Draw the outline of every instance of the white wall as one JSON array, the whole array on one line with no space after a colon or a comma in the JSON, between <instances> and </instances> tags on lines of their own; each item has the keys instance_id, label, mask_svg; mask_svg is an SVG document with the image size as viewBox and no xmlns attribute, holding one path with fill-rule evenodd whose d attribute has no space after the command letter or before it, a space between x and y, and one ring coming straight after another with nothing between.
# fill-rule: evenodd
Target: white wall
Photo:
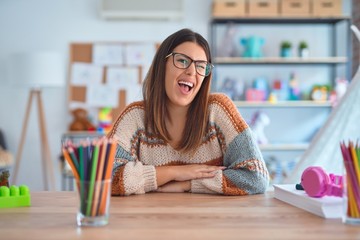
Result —
<instances>
[{"instance_id":1,"label":"white wall","mask_svg":"<svg viewBox=\"0 0 360 240\"><path fill-rule=\"evenodd\" d=\"M9 150L13 153L14 159L18 149L25 110L28 99L28 90L12 87L7 78L6 67L9 56L15 52L28 51L39 51L48 50L61 52L68 58L68 47L71 42L116 41L152 41L161 42L165 37L181 28L188 27L208 37L208 24L210 15L211 1L207 0L185 0L185 18L180 21L103 21L98 16L98 0L0 0L0 7L0 127L4 132ZM44 89L43 93L44 107L47 124L48 135L56 179L57 190L60 190L60 174L59 167L60 143L61 135L67 131L68 125L72 119L67 110L67 88ZM17 184L27 184L31 190L43 190L42 173L40 149L40 137L36 107L31 113Z\"/></svg>"},{"instance_id":2,"label":"white wall","mask_svg":"<svg viewBox=\"0 0 360 240\"><path fill-rule=\"evenodd\" d=\"M185 0L185 18L181 21L103 21L98 16L98 0L0 0L0 128L4 131L8 147L15 157L18 148L25 110L28 99L28 90L12 87L8 81L6 73L6 66L9 56L15 52L52 50L62 53L68 58L69 50L69 44L73 42L118 41L152 41L161 42L165 37L181 28L188 27L208 37L211 4L211 0ZM47 89L43 92L44 105L47 123L48 136L52 153L52 159L56 176L57 189L60 189L60 181L59 160L61 135L67 131L68 125L72 119L67 110L67 88ZM37 114L37 109L33 109L27 133L19 175L18 184L27 184L31 190L43 190L40 148L40 139ZM349 0L344 0L344 13L348 15L350 9ZM278 118L271 121L277 122Z\"/></svg>"}]
</instances>

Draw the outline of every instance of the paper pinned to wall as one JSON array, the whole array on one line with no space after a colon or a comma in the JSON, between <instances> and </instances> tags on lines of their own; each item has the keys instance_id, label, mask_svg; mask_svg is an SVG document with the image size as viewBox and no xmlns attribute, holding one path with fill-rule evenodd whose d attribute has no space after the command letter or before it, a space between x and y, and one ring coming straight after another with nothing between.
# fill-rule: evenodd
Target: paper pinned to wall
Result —
<instances>
[{"instance_id":1,"label":"paper pinned to wall","mask_svg":"<svg viewBox=\"0 0 360 240\"><path fill-rule=\"evenodd\" d=\"M99 84L102 82L103 72L103 68L100 66L95 65L86 63L73 63L71 67L72 67L71 76L71 84L74 86L89 86L93 84Z\"/></svg>"},{"instance_id":2,"label":"paper pinned to wall","mask_svg":"<svg viewBox=\"0 0 360 240\"><path fill-rule=\"evenodd\" d=\"M111 85L107 84L95 84L88 86L86 94L86 102L88 106L95 107L110 107L114 108L117 107L118 103L118 90L112 87Z\"/></svg>"},{"instance_id":3,"label":"paper pinned to wall","mask_svg":"<svg viewBox=\"0 0 360 240\"><path fill-rule=\"evenodd\" d=\"M137 84L140 82L139 69L138 67L108 67L106 74L107 83L118 89L126 89L130 86Z\"/></svg>"},{"instance_id":4,"label":"paper pinned to wall","mask_svg":"<svg viewBox=\"0 0 360 240\"><path fill-rule=\"evenodd\" d=\"M145 44L130 44L126 45L125 50L125 64L129 65L130 66L146 65L150 65L156 52L156 48L155 44L149 44L143 43Z\"/></svg>"},{"instance_id":5,"label":"paper pinned to wall","mask_svg":"<svg viewBox=\"0 0 360 240\"><path fill-rule=\"evenodd\" d=\"M114 119L124 109L127 104L135 101L142 100L142 87L141 83L147 73L157 49L158 44L154 42L100 42L96 43L71 43L69 85L69 102L70 110L79 107L87 109L88 111L102 107L113 107ZM125 70L116 70L109 74L107 69L118 68L128 68ZM99 87L101 83L108 86ZM92 118L94 119L98 118L96 114ZM127 78L129 80L120 81ZM102 89L107 87L107 91Z\"/></svg>"},{"instance_id":6,"label":"paper pinned to wall","mask_svg":"<svg viewBox=\"0 0 360 240\"><path fill-rule=\"evenodd\" d=\"M95 44L93 45L92 54L92 61L94 64L103 65L113 65L111 64L118 65L122 65L124 62L123 58L124 50L122 45L118 44Z\"/></svg>"},{"instance_id":7,"label":"paper pinned to wall","mask_svg":"<svg viewBox=\"0 0 360 240\"><path fill-rule=\"evenodd\" d=\"M71 101L69 104L69 109L72 110L79 108L88 109L89 106L88 106L86 102L75 101Z\"/></svg>"},{"instance_id":8,"label":"paper pinned to wall","mask_svg":"<svg viewBox=\"0 0 360 240\"><path fill-rule=\"evenodd\" d=\"M122 89L126 90L126 103L128 104L132 102L137 101L142 99L142 86L140 82L140 67L108 67L106 74L107 84L118 90Z\"/></svg>"},{"instance_id":9,"label":"paper pinned to wall","mask_svg":"<svg viewBox=\"0 0 360 240\"><path fill-rule=\"evenodd\" d=\"M127 104L131 103L135 101L139 101L143 100L142 91L142 85L140 84L135 84L131 86L132 87L126 89L126 102Z\"/></svg>"}]
</instances>

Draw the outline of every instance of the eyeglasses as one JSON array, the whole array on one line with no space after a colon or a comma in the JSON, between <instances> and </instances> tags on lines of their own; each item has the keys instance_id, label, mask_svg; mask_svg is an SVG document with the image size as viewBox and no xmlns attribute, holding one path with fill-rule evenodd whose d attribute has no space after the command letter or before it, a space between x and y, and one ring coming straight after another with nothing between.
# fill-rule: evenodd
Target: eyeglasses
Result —
<instances>
[{"instance_id":1,"label":"eyeglasses","mask_svg":"<svg viewBox=\"0 0 360 240\"><path fill-rule=\"evenodd\" d=\"M195 68L197 73L202 76L208 76L211 72L211 71L214 66L210 63L206 61L198 60L194 60L184 54L178 53L173 52L166 56L165 59L171 56L173 56L173 62L174 66L180 69L187 69L194 61L195 65Z\"/></svg>"}]
</instances>

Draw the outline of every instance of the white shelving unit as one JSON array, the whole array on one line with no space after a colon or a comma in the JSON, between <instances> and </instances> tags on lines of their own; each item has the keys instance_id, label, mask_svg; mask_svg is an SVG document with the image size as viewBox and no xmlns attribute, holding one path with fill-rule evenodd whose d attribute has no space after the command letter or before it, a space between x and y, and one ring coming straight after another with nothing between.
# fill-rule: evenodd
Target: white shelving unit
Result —
<instances>
[{"instance_id":1,"label":"white shelving unit","mask_svg":"<svg viewBox=\"0 0 360 240\"><path fill-rule=\"evenodd\" d=\"M260 144L259 146L262 151L301 151L306 150L309 144L307 143L297 143L293 144Z\"/></svg>"},{"instance_id":2,"label":"white shelving unit","mask_svg":"<svg viewBox=\"0 0 360 240\"><path fill-rule=\"evenodd\" d=\"M218 64L343 64L348 62L346 61L348 61L346 57L314 57L310 58L290 57L286 58L278 57L274 57L252 58L230 57L216 57L214 61Z\"/></svg>"},{"instance_id":3,"label":"white shelving unit","mask_svg":"<svg viewBox=\"0 0 360 240\"><path fill-rule=\"evenodd\" d=\"M234 101L235 105L240 108L255 108L253 107L260 108L331 108L332 106L331 102L329 101L310 101L304 100L300 101L282 101L272 102L264 101L266 102L256 101L251 101L253 102L245 101Z\"/></svg>"},{"instance_id":4,"label":"white shelving unit","mask_svg":"<svg viewBox=\"0 0 360 240\"><path fill-rule=\"evenodd\" d=\"M317 84L316 79L321 79L321 84L334 85L336 77L340 76L351 79L351 60L350 17L344 16L342 17L317 18L213 18L210 24L212 53L214 57L214 79L212 91L217 92L218 82L230 72L239 77L238 81L251 81L255 78L256 74L274 72L285 69L290 73L290 69L307 73L299 81L304 79L310 87L312 81ZM249 121L254 111L263 111L270 115L272 125L266 128L269 143L259 145L265 159L272 161L277 158L282 166L294 163L308 147L313 136L326 120L332 109L331 101L315 101L309 100L265 102L250 102L243 100L233 100L244 118ZM255 35L269 34L265 37L267 42L269 51L261 58L247 58L241 57L241 50L238 56L220 57L217 53L219 45L229 25L235 26L239 30L233 43L237 44L239 50L241 47L239 38ZM303 30L307 40L311 37L307 35L313 35L319 39L311 40L310 49L313 53L307 58L301 58L296 56L284 58L280 57L277 50L281 39L285 40L289 37L293 42L304 40ZM277 31L271 30L283 26L288 27ZM315 70L321 69L320 74Z\"/></svg>"}]
</instances>

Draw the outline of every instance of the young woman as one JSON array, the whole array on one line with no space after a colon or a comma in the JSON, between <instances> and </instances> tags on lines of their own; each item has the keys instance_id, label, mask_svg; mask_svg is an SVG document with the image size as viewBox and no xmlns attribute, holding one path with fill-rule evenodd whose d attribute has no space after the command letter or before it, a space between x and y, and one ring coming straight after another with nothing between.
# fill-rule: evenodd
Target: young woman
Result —
<instances>
[{"instance_id":1,"label":"young woman","mask_svg":"<svg viewBox=\"0 0 360 240\"><path fill-rule=\"evenodd\" d=\"M269 176L260 151L254 139L250 129L231 100L223 94L210 94L211 71L213 67L208 43L202 36L188 29L183 29L167 37L157 51L143 85L143 101L130 104L121 114L115 123L109 137L115 139L118 145L114 165L112 180L112 195L122 195L141 194L152 191L165 192L178 192L209 193L229 195L244 195L262 193L267 189L269 182Z\"/></svg>"}]
</instances>

